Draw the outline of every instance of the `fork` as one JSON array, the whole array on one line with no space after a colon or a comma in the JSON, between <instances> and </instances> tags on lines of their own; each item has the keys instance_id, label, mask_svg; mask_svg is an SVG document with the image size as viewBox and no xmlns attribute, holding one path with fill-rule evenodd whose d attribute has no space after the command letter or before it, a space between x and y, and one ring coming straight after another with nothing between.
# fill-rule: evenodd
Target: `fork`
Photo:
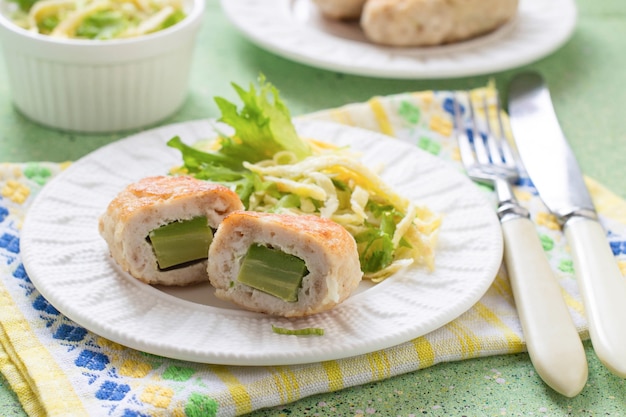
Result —
<instances>
[{"instance_id":1,"label":"fork","mask_svg":"<svg viewBox=\"0 0 626 417\"><path fill-rule=\"evenodd\" d=\"M453 105L456 133L462 162L469 177L476 182L489 184L494 187L498 200L497 213L501 223L504 242L504 259L530 359L537 372L546 384L559 393L568 397L574 397L585 387L588 374L587 362L583 346L568 310L555 277L528 211L518 203L511 185L519 179L518 161L506 138L500 105L497 95L490 97L484 94L479 97L482 113L482 118L477 113L471 93L461 95L465 100L469 122L463 115L463 109L459 97L460 93L454 96ZM491 110L488 102L489 97L492 103Z\"/></svg>"}]
</instances>

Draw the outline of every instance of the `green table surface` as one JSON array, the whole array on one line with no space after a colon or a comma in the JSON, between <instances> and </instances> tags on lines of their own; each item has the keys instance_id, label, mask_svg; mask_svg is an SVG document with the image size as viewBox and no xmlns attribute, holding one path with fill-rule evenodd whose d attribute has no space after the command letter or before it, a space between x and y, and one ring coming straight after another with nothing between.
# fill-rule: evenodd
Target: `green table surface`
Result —
<instances>
[{"instance_id":1,"label":"green table surface","mask_svg":"<svg viewBox=\"0 0 626 417\"><path fill-rule=\"evenodd\" d=\"M429 80L400 80L362 77L310 67L279 57L256 46L240 35L223 14L217 0L207 0L206 17L196 46L188 98L183 108L161 124L219 116L213 98L219 95L236 101L230 82L247 85L262 73L279 88L293 115L298 115L366 100L372 96L433 89L462 89L483 86L493 77L501 88L506 86L513 75L525 68L542 72L551 88L557 115L585 174L603 184L622 198L626 198L626 119L623 114L626 101L626 4L623 0L577 0L579 20L571 40L553 54L522 68L482 76ZM573 416L626 415L626 382L611 374L598 360L590 343L586 341L585 348L589 363L589 380L582 393L571 399L558 395L544 384L534 370L527 354L497 356L442 364L375 383L311 397L283 406L255 412L251 416L418 416ZM0 162L59 161L76 160L95 149L130 134L85 135L55 131L36 125L17 112L12 105L9 84L4 66L0 63ZM0 416L21 416L25 414L4 378L0 376Z\"/></svg>"}]
</instances>

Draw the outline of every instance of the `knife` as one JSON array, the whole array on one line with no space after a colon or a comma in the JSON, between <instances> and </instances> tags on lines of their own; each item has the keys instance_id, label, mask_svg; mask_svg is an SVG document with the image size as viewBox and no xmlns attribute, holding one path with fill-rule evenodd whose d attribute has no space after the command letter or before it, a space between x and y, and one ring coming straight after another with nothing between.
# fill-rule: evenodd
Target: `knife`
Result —
<instances>
[{"instance_id":1,"label":"knife","mask_svg":"<svg viewBox=\"0 0 626 417\"><path fill-rule=\"evenodd\" d=\"M531 72L518 75L510 82L508 107L512 132L523 164L544 203L561 224L572 253L576 278L585 308L592 345L600 361L614 374L626 379L626 280L621 273L606 237L606 233L599 220L576 159L561 129L553 107L549 91L541 75Z\"/></svg>"}]
</instances>

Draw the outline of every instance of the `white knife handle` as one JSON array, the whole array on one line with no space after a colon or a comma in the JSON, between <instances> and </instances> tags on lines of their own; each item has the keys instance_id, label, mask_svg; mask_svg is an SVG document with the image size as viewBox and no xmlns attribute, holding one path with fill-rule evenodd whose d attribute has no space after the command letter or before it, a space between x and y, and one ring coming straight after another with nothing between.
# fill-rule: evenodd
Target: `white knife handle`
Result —
<instances>
[{"instance_id":1,"label":"white knife handle","mask_svg":"<svg viewBox=\"0 0 626 417\"><path fill-rule=\"evenodd\" d=\"M606 239L606 233L598 221L582 217L569 220L565 225L565 234L571 247L576 277L582 297L589 325L590 338L595 351L600 361L612 372L622 378L626 378L626 280L620 271L614 256Z\"/></svg>"},{"instance_id":2,"label":"white knife handle","mask_svg":"<svg viewBox=\"0 0 626 417\"><path fill-rule=\"evenodd\" d=\"M527 218L516 218L502 222L505 261L530 358L540 377L554 390L568 397L576 396L585 386L588 374L587 362L583 346L561 293L561 289L557 282L532 222Z\"/></svg>"}]
</instances>

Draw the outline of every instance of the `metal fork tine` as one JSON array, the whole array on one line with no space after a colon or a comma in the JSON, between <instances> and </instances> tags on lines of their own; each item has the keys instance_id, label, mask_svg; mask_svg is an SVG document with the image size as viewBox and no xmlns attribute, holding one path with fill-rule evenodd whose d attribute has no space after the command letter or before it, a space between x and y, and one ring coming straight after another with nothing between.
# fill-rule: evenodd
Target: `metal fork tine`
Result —
<instances>
[{"instance_id":1,"label":"metal fork tine","mask_svg":"<svg viewBox=\"0 0 626 417\"><path fill-rule=\"evenodd\" d=\"M481 130L478 125L474 107L471 95L468 91L467 95L468 101L468 107L470 114L470 118L472 125L474 151L477 159L479 163L484 164L489 164L490 162L489 152L486 146L482 135L480 134Z\"/></svg>"},{"instance_id":2,"label":"metal fork tine","mask_svg":"<svg viewBox=\"0 0 626 417\"><path fill-rule=\"evenodd\" d=\"M494 164L500 166L504 165L503 156L501 149L501 144L502 142L500 132L496 135L492 126L492 120L489 110L489 105L487 101L487 95L486 93L482 95L482 103L485 120L487 136L487 146L489 153L491 161ZM497 116L499 119L499 114Z\"/></svg>"},{"instance_id":3,"label":"metal fork tine","mask_svg":"<svg viewBox=\"0 0 626 417\"><path fill-rule=\"evenodd\" d=\"M502 151L504 156L505 164L508 167L513 169L514 168L516 169L517 165L515 157L512 149L510 145L506 139L502 141Z\"/></svg>"},{"instance_id":4,"label":"metal fork tine","mask_svg":"<svg viewBox=\"0 0 626 417\"><path fill-rule=\"evenodd\" d=\"M472 148L463 119L460 104L456 92L453 97L453 105L455 120L457 131L457 137L461 159L466 167L474 165L476 162Z\"/></svg>"},{"instance_id":5,"label":"metal fork tine","mask_svg":"<svg viewBox=\"0 0 626 417\"><path fill-rule=\"evenodd\" d=\"M512 198L511 190L507 183L511 183L517 180L519 175L513 150L509 145L505 135L499 102L496 97L496 106L497 116L492 114L494 109L490 108L489 97L486 93L478 97L472 97L470 92L454 93L453 100L454 119L460 155L467 174L476 181L494 185L499 196L505 200ZM462 115L462 103L466 103L467 115ZM476 114L473 98L476 103L481 114Z\"/></svg>"},{"instance_id":6,"label":"metal fork tine","mask_svg":"<svg viewBox=\"0 0 626 417\"><path fill-rule=\"evenodd\" d=\"M504 126L502 118L502 114L500 102L499 98L496 94L495 100L496 108L498 119L501 144L502 152L504 161L507 166L514 169L517 165L515 157L512 149L506 137Z\"/></svg>"}]
</instances>

